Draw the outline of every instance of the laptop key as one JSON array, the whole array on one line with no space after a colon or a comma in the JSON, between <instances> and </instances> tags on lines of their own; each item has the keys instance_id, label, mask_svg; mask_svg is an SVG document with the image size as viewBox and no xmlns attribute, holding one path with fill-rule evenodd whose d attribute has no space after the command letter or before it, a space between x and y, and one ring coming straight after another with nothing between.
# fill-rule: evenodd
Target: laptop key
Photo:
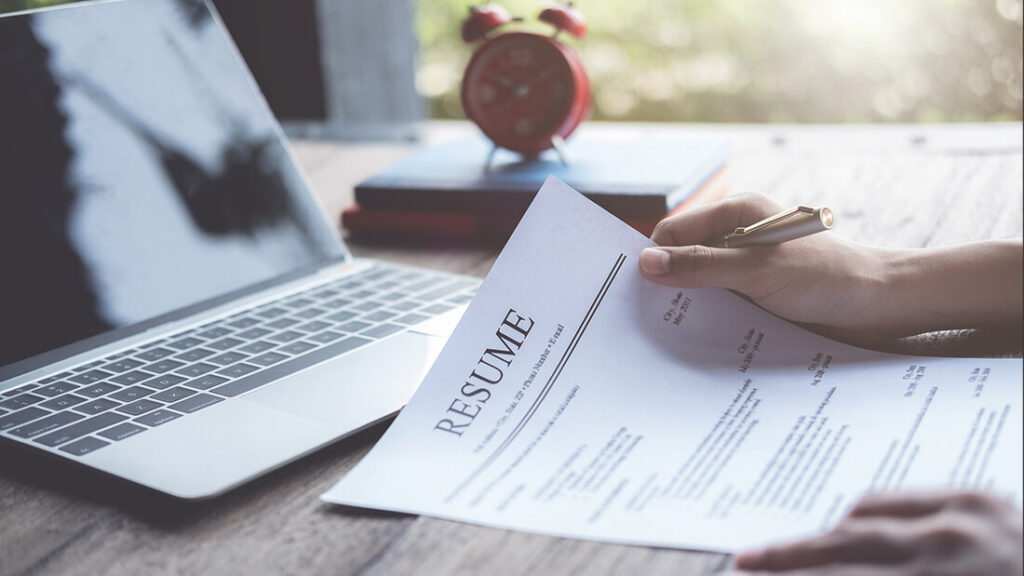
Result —
<instances>
[{"instance_id":1,"label":"laptop key","mask_svg":"<svg viewBox=\"0 0 1024 576\"><path fill-rule=\"evenodd\" d=\"M128 416L109 412L70 425L35 439L34 441L38 443L53 447L70 441L103 429L128 419Z\"/></svg>"},{"instance_id":2,"label":"laptop key","mask_svg":"<svg viewBox=\"0 0 1024 576\"><path fill-rule=\"evenodd\" d=\"M203 340L195 337L188 337L168 343L167 346L178 350L183 350L197 346L203 343Z\"/></svg>"},{"instance_id":3,"label":"laptop key","mask_svg":"<svg viewBox=\"0 0 1024 576\"><path fill-rule=\"evenodd\" d=\"M269 366L290 358L287 355L275 352L268 352L261 355L250 358L248 361L263 366Z\"/></svg>"},{"instance_id":4,"label":"laptop key","mask_svg":"<svg viewBox=\"0 0 1024 576\"><path fill-rule=\"evenodd\" d=\"M112 373L100 370L90 370L72 376L68 379L71 381L80 384L89 384L97 382L112 375Z\"/></svg>"},{"instance_id":5,"label":"laptop key","mask_svg":"<svg viewBox=\"0 0 1024 576\"><path fill-rule=\"evenodd\" d=\"M324 302L320 305L333 309L339 309L349 305L353 301L346 299L341 298L337 298L332 300Z\"/></svg>"},{"instance_id":6,"label":"laptop key","mask_svg":"<svg viewBox=\"0 0 1024 576\"><path fill-rule=\"evenodd\" d=\"M77 393L93 398L101 396L120 389L120 386L105 382L92 386L83 388L76 391Z\"/></svg>"},{"instance_id":7,"label":"laptop key","mask_svg":"<svg viewBox=\"0 0 1024 576\"><path fill-rule=\"evenodd\" d=\"M143 382L144 385L151 388L162 390L186 381L186 378L174 375L164 375Z\"/></svg>"},{"instance_id":8,"label":"laptop key","mask_svg":"<svg viewBox=\"0 0 1024 576\"><path fill-rule=\"evenodd\" d=\"M10 434L23 438L30 438L56 429L71 423L86 418L83 415L68 411L54 413L50 416L31 422L14 429L10 430Z\"/></svg>"},{"instance_id":9,"label":"laptop key","mask_svg":"<svg viewBox=\"0 0 1024 576\"><path fill-rule=\"evenodd\" d=\"M327 312L327 310L320 308L311 308L299 311L294 314L297 317L305 319L310 319L323 314Z\"/></svg>"},{"instance_id":10,"label":"laptop key","mask_svg":"<svg viewBox=\"0 0 1024 576\"><path fill-rule=\"evenodd\" d=\"M4 397L8 397L20 394L36 388L38 384L27 384L17 388L7 391L2 394Z\"/></svg>"},{"instance_id":11,"label":"laptop key","mask_svg":"<svg viewBox=\"0 0 1024 576\"><path fill-rule=\"evenodd\" d=\"M353 310L364 312L375 310L384 306L385 304L381 302L375 301L367 301L365 302L361 302L354 305L350 308Z\"/></svg>"},{"instance_id":12,"label":"laptop key","mask_svg":"<svg viewBox=\"0 0 1024 576\"><path fill-rule=\"evenodd\" d=\"M422 309L420 312L433 315L442 314L440 313L446 312L455 308L455 306L446 304L435 304Z\"/></svg>"},{"instance_id":13,"label":"laptop key","mask_svg":"<svg viewBox=\"0 0 1024 576\"><path fill-rule=\"evenodd\" d=\"M298 355L317 347L316 345L305 341L297 341L299 342L294 342L281 347L277 350L294 355Z\"/></svg>"},{"instance_id":14,"label":"laptop key","mask_svg":"<svg viewBox=\"0 0 1024 576\"><path fill-rule=\"evenodd\" d=\"M181 414L164 409L159 409L134 419L133 422L137 422L150 427L158 426L180 417Z\"/></svg>"},{"instance_id":15,"label":"laptop key","mask_svg":"<svg viewBox=\"0 0 1024 576\"><path fill-rule=\"evenodd\" d=\"M372 325L366 322L358 321L352 321L338 327L337 329L347 332L358 332L367 328Z\"/></svg>"},{"instance_id":16,"label":"laptop key","mask_svg":"<svg viewBox=\"0 0 1024 576\"><path fill-rule=\"evenodd\" d=\"M11 410L18 410L39 402L44 401L44 397L29 393L27 393L9 399L2 402L0 402L0 408L3 408Z\"/></svg>"},{"instance_id":17,"label":"laptop key","mask_svg":"<svg viewBox=\"0 0 1024 576\"><path fill-rule=\"evenodd\" d=\"M78 456L82 456L106 446L111 443L91 437L87 437L67 445L60 447L59 450Z\"/></svg>"},{"instance_id":18,"label":"laptop key","mask_svg":"<svg viewBox=\"0 0 1024 576\"><path fill-rule=\"evenodd\" d=\"M119 441L139 433L146 430L146 428L128 422L124 422L107 430L98 433L98 435L111 440Z\"/></svg>"},{"instance_id":19,"label":"laptop key","mask_svg":"<svg viewBox=\"0 0 1024 576\"><path fill-rule=\"evenodd\" d=\"M266 341L260 340L241 347L237 350L251 354L257 354L273 348L277 346L277 344Z\"/></svg>"},{"instance_id":20,"label":"laptop key","mask_svg":"<svg viewBox=\"0 0 1024 576\"><path fill-rule=\"evenodd\" d=\"M208 359L208 362L216 364L220 366L224 366L238 362L247 358L247 355L236 351L230 351Z\"/></svg>"},{"instance_id":21,"label":"laptop key","mask_svg":"<svg viewBox=\"0 0 1024 576\"><path fill-rule=\"evenodd\" d=\"M418 295L417 298L422 300L431 301L446 297L453 295L466 286L469 285L470 281L458 281L449 283L428 292Z\"/></svg>"},{"instance_id":22,"label":"laptop key","mask_svg":"<svg viewBox=\"0 0 1024 576\"><path fill-rule=\"evenodd\" d=\"M370 328L360 333L361 335L376 338L382 338L405 329L405 327L397 324L385 323Z\"/></svg>"},{"instance_id":23,"label":"laptop key","mask_svg":"<svg viewBox=\"0 0 1024 576\"><path fill-rule=\"evenodd\" d=\"M244 363L240 363L217 371L218 374L234 378L245 376L260 369L256 366Z\"/></svg>"},{"instance_id":24,"label":"laptop key","mask_svg":"<svg viewBox=\"0 0 1024 576\"><path fill-rule=\"evenodd\" d=\"M458 305L469 303L475 296L472 294L464 294L456 296L446 299L446 302Z\"/></svg>"},{"instance_id":25,"label":"laptop key","mask_svg":"<svg viewBox=\"0 0 1024 576\"><path fill-rule=\"evenodd\" d=\"M122 402L128 402L140 399L152 394L155 390L140 386L133 386L109 395L109 397Z\"/></svg>"},{"instance_id":26,"label":"laptop key","mask_svg":"<svg viewBox=\"0 0 1024 576\"><path fill-rule=\"evenodd\" d=\"M152 377L153 373L146 372L139 370L133 370L110 378L110 381L122 385L129 385L138 383Z\"/></svg>"},{"instance_id":27,"label":"laptop key","mask_svg":"<svg viewBox=\"0 0 1024 576\"><path fill-rule=\"evenodd\" d=\"M154 362L171 355L175 352L164 348L153 348L137 355L136 358L149 362Z\"/></svg>"},{"instance_id":28,"label":"laptop key","mask_svg":"<svg viewBox=\"0 0 1024 576\"><path fill-rule=\"evenodd\" d=\"M188 362L195 362L203 359L216 353L215 351L204 348L194 348L175 356L176 359Z\"/></svg>"},{"instance_id":29,"label":"laptop key","mask_svg":"<svg viewBox=\"0 0 1024 576\"><path fill-rule=\"evenodd\" d=\"M227 325L237 329L242 330L250 327L261 322L261 320L247 316L227 323Z\"/></svg>"},{"instance_id":30,"label":"laptop key","mask_svg":"<svg viewBox=\"0 0 1024 576\"><path fill-rule=\"evenodd\" d=\"M292 326L301 322L301 320L289 317L285 317L267 323L265 326L275 329L283 329L288 328Z\"/></svg>"},{"instance_id":31,"label":"laptop key","mask_svg":"<svg viewBox=\"0 0 1024 576\"><path fill-rule=\"evenodd\" d=\"M316 320L296 327L295 330L308 333L317 332L328 328L332 325L331 323L318 320Z\"/></svg>"},{"instance_id":32,"label":"laptop key","mask_svg":"<svg viewBox=\"0 0 1024 576\"><path fill-rule=\"evenodd\" d=\"M285 303L284 306L295 309L303 308L311 305L315 302L307 298L300 297Z\"/></svg>"},{"instance_id":33,"label":"laptop key","mask_svg":"<svg viewBox=\"0 0 1024 576\"><path fill-rule=\"evenodd\" d=\"M109 364L104 365L102 369L118 373L127 371L142 365L145 362L138 360L126 358L118 360Z\"/></svg>"},{"instance_id":34,"label":"laptop key","mask_svg":"<svg viewBox=\"0 0 1024 576\"><path fill-rule=\"evenodd\" d=\"M212 405L224 400L222 398L208 394L199 394L168 406L170 408L185 413L191 413Z\"/></svg>"},{"instance_id":35,"label":"laptop key","mask_svg":"<svg viewBox=\"0 0 1024 576\"><path fill-rule=\"evenodd\" d=\"M437 276L433 276L414 284L408 285L405 289L411 292L420 292L435 285L444 280L444 278Z\"/></svg>"},{"instance_id":36,"label":"laptop key","mask_svg":"<svg viewBox=\"0 0 1024 576\"><path fill-rule=\"evenodd\" d=\"M185 365L185 363L180 361L169 359L164 359L146 366L146 370L150 372L162 374L181 367Z\"/></svg>"},{"instance_id":37,"label":"laptop key","mask_svg":"<svg viewBox=\"0 0 1024 576\"><path fill-rule=\"evenodd\" d=\"M216 365L201 362L187 366L175 371L174 373L189 377L197 377L212 371L218 367Z\"/></svg>"},{"instance_id":38,"label":"laptop key","mask_svg":"<svg viewBox=\"0 0 1024 576\"><path fill-rule=\"evenodd\" d=\"M211 392L230 397L237 396L274 381L286 375L355 349L374 341L372 340L356 336L352 336L323 347L304 355L276 365L259 372L212 389Z\"/></svg>"},{"instance_id":39,"label":"laptop key","mask_svg":"<svg viewBox=\"0 0 1024 576\"><path fill-rule=\"evenodd\" d=\"M324 317L324 319L329 320L336 322L344 322L349 320L357 316L358 314L354 312L348 311L342 311Z\"/></svg>"},{"instance_id":40,"label":"laptop key","mask_svg":"<svg viewBox=\"0 0 1024 576\"><path fill-rule=\"evenodd\" d=\"M52 413L51 412L37 407L29 407L0 418L0 431L6 431L31 421L42 417Z\"/></svg>"},{"instance_id":41,"label":"laptop key","mask_svg":"<svg viewBox=\"0 0 1024 576\"><path fill-rule=\"evenodd\" d=\"M192 388L200 390L206 390L227 382L229 380L223 377L209 374L200 378L189 381L187 385Z\"/></svg>"},{"instance_id":42,"label":"laptop key","mask_svg":"<svg viewBox=\"0 0 1024 576\"><path fill-rule=\"evenodd\" d=\"M208 344L207 346L219 351L223 351L237 346L245 342L235 337L228 337ZM251 332L260 331L264 333L268 333L271 332L263 329L252 329L246 332ZM243 336L244 332L237 335L239 336Z\"/></svg>"},{"instance_id":43,"label":"laptop key","mask_svg":"<svg viewBox=\"0 0 1024 576\"><path fill-rule=\"evenodd\" d=\"M78 387L78 384L74 384L70 382L60 381L32 390L32 394L40 394L48 398L52 398L72 390Z\"/></svg>"},{"instance_id":44,"label":"laptop key","mask_svg":"<svg viewBox=\"0 0 1024 576\"><path fill-rule=\"evenodd\" d=\"M243 339L248 340L254 340L262 337L272 332L272 330L256 327L237 333L236 336Z\"/></svg>"},{"instance_id":45,"label":"laptop key","mask_svg":"<svg viewBox=\"0 0 1024 576\"><path fill-rule=\"evenodd\" d=\"M72 394L67 394L48 400L40 404L38 406L52 410L60 410L74 406L88 400L87 398Z\"/></svg>"},{"instance_id":46,"label":"laptop key","mask_svg":"<svg viewBox=\"0 0 1024 576\"><path fill-rule=\"evenodd\" d=\"M196 335L197 337L206 339L211 340L215 339L220 338L232 332L232 330L222 326L218 326L205 331L201 332Z\"/></svg>"},{"instance_id":47,"label":"laptop key","mask_svg":"<svg viewBox=\"0 0 1024 576\"><path fill-rule=\"evenodd\" d=\"M412 300L406 300L408 301L398 302L390 306L390 309L395 310L401 312L407 312L414 309L419 308L424 303Z\"/></svg>"},{"instance_id":48,"label":"laptop key","mask_svg":"<svg viewBox=\"0 0 1024 576\"><path fill-rule=\"evenodd\" d=\"M94 415L116 407L120 405L120 403L104 398L100 398L79 405L73 408L76 411L88 415Z\"/></svg>"},{"instance_id":49,"label":"laptop key","mask_svg":"<svg viewBox=\"0 0 1024 576\"><path fill-rule=\"evenodd\" d=\"M196 391L181 387L175 387L153 395L151 398L161 402L170 403L187 397L197 393Z\"/></svg>"},{"instance_id":50,"label":"laptop key","mask_svg":"<svg viewBox=\"0 0 1024 576\"><path fill-rule=\"evenodd\" d=\"M415 313L409 313L397 318L392 321L403 324L410 325L416 324L424 321L430 318L429 316L421 314Z\"/></svg>"},{"instance_id":51,"label":"laptop key","mask_svg":"<svg viewBox=\"0 0 1024 576\"><path fill-rule=\"evenodd\" d=\"M115 410L118 412L132 416L136 416L162 407L163 405L154 401L145 399L141 399L125 404Z\"/></svg>"},{"instance_id":52,"label":"laptop key","mask_svg":"<svg viewBox=\"0 0 1024 576\"><path fill-rule=\"evenodd\" d=\"M370 322L383 322L389 320L399 314L395 312L381 310L376 312L371 313L363 317L362 320Z\"/></svg>"},{"instance_id":53,"label":"laptop key","mask_svg":"<svg viewBox=\"0 0 1024 576\"><path fill-rule=\"evenodd\" d=\"M268 339L269 340L280 343L284 343L292 341L299 338L303 338L304 334L293 330L282 332L269 336Z\"/></svg>"},{"instance_id":54,"label":"laptop key","mask_svg":"<svg viewBox=\"0 0 1024 576\"><path fill-rule=\"evenodd\" d=\"M288 311L282 308L277 307L273 307L256 312L256 315L265 319L272 319L284 315L288 313Z\"/></svg>"},{"instance_id":55,"label":"laptop key","mask_svg":"<svg viewBox=\"0 0 1024 576\"><path fill-rule=\"evenodd\" d=\"M342 333L331 330L328 330L315 335L309 336L309 339L321 344L325 344L336 340L345 335Z\"/></svg>"}]
</instances>

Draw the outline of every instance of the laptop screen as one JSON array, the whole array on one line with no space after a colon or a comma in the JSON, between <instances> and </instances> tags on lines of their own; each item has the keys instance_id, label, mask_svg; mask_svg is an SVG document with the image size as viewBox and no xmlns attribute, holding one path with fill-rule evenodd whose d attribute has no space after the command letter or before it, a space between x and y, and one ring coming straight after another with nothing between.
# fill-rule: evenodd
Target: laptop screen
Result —
<instances>
[{"instance_id":1,"label":"laptop screen","mask_svg":"<svg viewBox=\"0 0 1024 576\"><path fill-rule=\"evenodd\" d=\"M344 247L324 217L281 141L277 125L227 36L201 0L127 0L0 17L0 324L3 328L0 367L94 336L123 332L155 318L343 257Z\"/></svg>"}]
</instances>

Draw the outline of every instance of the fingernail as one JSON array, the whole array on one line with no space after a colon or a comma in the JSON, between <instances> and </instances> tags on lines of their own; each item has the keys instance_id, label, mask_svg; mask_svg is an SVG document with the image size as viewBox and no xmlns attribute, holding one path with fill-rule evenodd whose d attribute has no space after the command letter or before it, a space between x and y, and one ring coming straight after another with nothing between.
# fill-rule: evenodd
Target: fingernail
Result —
<instances>
[{"instance_id":1,"label":"fingernail","mask_svg":"<svg viewBox=\"0 0 1024 576\"><path fill-rule=\"evenodd\" d=\"M651 275L659 276L666 274L669 270L669 264L670 256L667 251L655 248L647 248L642 251L640 262L644 271Z\"/></svg>"}]
</instances>

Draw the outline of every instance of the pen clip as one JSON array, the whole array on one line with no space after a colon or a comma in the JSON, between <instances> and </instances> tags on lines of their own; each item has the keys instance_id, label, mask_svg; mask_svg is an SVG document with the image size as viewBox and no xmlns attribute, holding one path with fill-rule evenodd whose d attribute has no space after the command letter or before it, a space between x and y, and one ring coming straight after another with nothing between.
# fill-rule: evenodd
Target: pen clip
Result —
<instances>
[{"instance_id":1,"label":"pen clip","mask_svg":"<svg viewBox=\"0 0 1024 576\"><path fill-rule=\"evenodd\" d=\"M733 233L728 237L743 236L752 233L756 231L776 224L783 221L802 214L814 214L814 208L803 206L798 206L744 227L737 227Z\"/></svg>"}]
</instances>

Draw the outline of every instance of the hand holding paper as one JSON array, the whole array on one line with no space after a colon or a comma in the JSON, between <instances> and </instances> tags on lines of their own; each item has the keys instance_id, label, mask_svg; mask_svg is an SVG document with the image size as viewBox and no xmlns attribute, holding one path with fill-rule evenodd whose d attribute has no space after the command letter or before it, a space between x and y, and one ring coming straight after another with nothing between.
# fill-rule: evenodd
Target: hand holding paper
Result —
<instances>
[{"instance_id":1,"label":"hand holding paper","mask_svg":"<svg viewBox=\"0 0 1024 576\"><path fill-rule=\"evenodd\" d=\"M605 541L730 551L818 532L836 523L865 492L946 486L982 488L1021 503L1021 360L921 358L868 352L826 339L789 324L725 290L666 287L642 278L637 259L652 243L555 179L548 179L417 393L371 453L323 498L343 504L425 514L495 526Z\"/></svg>"},{"instance_id":2,"label":"hand holding paper","mask_svg":"<svg viewBox=\"0 0 1024 576\"><path fill-rule=\"evenodd\" d=\"M736 195L716 204L696 208L662 221L651 238L662 247L643 250L640 270L652 281L683 288L726 287L748 296L757 304L787 319L814 327L815 331L849 342L869 342L941 329L1020 326L1022 314L1022 252L1020 239L979 242L959 246L912 250L887 249L855 244L832 233L820 234L779 245L747 247L739 250L707 247L735 228L778 212L780 206L760 194Z\"/></svg>"}]
</instances>

